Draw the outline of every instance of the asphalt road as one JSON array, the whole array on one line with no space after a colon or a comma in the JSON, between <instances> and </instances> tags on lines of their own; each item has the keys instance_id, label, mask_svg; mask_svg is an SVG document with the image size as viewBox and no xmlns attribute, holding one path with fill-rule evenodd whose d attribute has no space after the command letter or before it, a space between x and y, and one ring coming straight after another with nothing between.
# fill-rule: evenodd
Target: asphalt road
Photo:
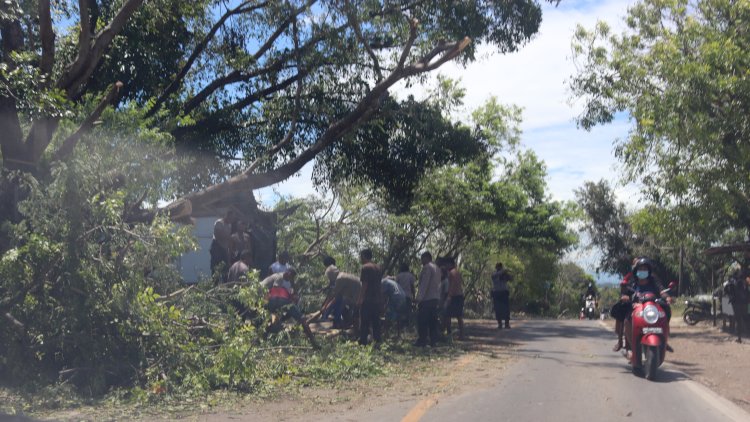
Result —
<instances>
[{"instance_id":1,"label":"asphalt road","mask_svg":"<svg viewBox=\"0 0 750 422\"><path fill-rule=\"evenodd\" d=\"M497 383L489 388L471 389L459 395L447 395L414 403L385 406L354 417L358 420L447 421L609 421L616 420L725 422L730 421L750 421L750 416L738 407L691 380L668 364L661 367L654 382L633 375L623 355L611 352L614 336L597 321L571 321L539 320L516 323L513 329L496 333L519 345L516 349L519 359L501 373L496 374Z\"/></svg>"}]
</instances>

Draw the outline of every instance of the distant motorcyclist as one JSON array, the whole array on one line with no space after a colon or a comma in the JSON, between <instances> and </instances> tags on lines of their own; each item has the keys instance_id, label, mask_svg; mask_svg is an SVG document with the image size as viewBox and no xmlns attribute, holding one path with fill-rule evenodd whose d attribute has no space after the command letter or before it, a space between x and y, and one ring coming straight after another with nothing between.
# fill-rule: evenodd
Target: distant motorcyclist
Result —
<instances>
[{"instance_id":1,"label":"distant motorcyclist","mask_svg":"<svg viewBox=\"0 0 750 422\"><path fill-rule=\"evenodd\" d=\"M584 295L584 298L593 297L593 298L597 298L598 297L598 293L595 286L594 287L594 283L590 282L589 282L587 286L587 289Z\"/></svg>"},{"instance_id":2,"label":"distant motorcyclist","mask_svg":"<svg viewBox=\"0 0 750 422\"><path fill-rule=\"evenodd\" d=\"M597 308L598 308L598 293L593 283L589 282L587 286L587 290L583 295L583 317L593 318Z\"/></svg>"},{"instance_id":3,"label":"distant motorcyclist","mask_svg":"<svg viewBox=\"0 0 750 422\"><path fill-rule=\"evenodd\" d=\"M595 305L595 307L598 300L598 292L594 284L595 283L589 282L587 286L587 289L583 296L584 302L584 303L589 300L593 300Z\"/></svg>"}]
</instances>

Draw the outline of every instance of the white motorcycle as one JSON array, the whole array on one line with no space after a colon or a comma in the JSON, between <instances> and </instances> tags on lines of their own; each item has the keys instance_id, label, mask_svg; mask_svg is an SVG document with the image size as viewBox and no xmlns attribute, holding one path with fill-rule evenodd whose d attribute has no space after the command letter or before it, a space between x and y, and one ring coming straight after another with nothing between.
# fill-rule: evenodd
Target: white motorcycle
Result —
<instances>
[{"instance_id":1,"label":"white motorcycle","mask_svg":"<svg viewBox=\"0 0 750 422\"><path fill-rule=\"evenodd\" d=\"M591 320L596 318L597 309L595 297L591 296L586 296L585 302L584 313L587 319Z\"/></svg>"}]
</instances>

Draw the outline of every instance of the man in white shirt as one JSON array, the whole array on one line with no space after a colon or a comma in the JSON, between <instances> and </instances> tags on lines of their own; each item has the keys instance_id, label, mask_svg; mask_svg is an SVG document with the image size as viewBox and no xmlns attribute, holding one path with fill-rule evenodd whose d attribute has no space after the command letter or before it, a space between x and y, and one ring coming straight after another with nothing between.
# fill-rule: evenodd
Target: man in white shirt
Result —
<instances>
[{"instance_id":1,"label":"man in white shirt","mask_svg":"<svg viewBox=\"0 0 750 422\"><path fill-rule=\"evenodd\" d=\"M423 265L419 278L419 284L416 299L418 306L417 326L418 330L418 339L414 346L421 347L426 347L428 332L431 346L435 346L438 339L438 317L440 293L441 271L432 261L432 255L428 252L424 252L421 256L421 261Z\"/></svg>"},{"instance_id":2,"label":"man in white shirt","mask_svg":"<svg viewBox=\"0 0 750 422\"><path fill-rule=\"evenodd\" d=\"M290 267L289 262L289 254L287 251L283 251L278 255L278 260L270 265L269 270L270 274L282 273L286 271Z\"/></svg>"}]
</instances>

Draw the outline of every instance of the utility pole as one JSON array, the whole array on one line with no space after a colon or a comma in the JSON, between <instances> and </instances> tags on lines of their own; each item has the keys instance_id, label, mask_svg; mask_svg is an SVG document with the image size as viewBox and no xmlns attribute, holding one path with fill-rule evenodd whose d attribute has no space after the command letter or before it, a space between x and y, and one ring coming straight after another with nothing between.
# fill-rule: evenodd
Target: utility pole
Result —
<instances>
[{"instance_id":1,"label":"utility pole","mask_svg":"<svg viewBox=\"0 0 750 422\"><path fill-rule=\"evenodd\" d=\"M678 279L677 294L675 295L679 296L683 287L683 277L684 255L684 248L683 244L680 245L679 254L679 262Z\"/></svg>"}]
</instances>

